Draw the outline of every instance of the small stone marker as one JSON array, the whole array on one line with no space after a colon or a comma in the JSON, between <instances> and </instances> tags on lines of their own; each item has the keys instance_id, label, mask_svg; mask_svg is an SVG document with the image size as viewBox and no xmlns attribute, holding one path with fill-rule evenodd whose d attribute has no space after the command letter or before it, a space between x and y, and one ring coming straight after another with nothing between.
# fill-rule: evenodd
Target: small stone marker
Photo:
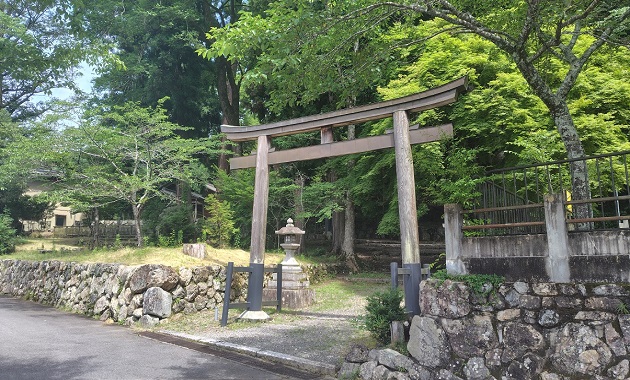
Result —
<instances>
[{"instance_id":1,"label":"small stone marker","mask_svg":"<svg viewBox=\"0 0 630 380\"><path fill-rule=\"evenodd\" d=\"M202 259L206 258L206 248L205 244L201 243L197 243L193 244L183 244L183 253L186 255L197 258Z\"/></svg>"},{"instance_id":2,"label":"small stone marker","mask_svg":"<svg viewBox=\"0 0 630 380\"><path fill-rule=\"evenodd\" d=\"M390 326L391 338L391 343L394 344L401 342L405 342L405 338L404 327L403 321L392 321Z\"/></svg>"}]
</instances>

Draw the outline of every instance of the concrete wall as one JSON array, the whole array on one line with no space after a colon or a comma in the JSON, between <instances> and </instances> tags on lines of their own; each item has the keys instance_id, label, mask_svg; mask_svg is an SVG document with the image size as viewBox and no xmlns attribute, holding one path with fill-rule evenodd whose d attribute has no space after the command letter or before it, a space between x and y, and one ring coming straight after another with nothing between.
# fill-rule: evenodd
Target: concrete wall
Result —
<instances>
[{"instance_id":1,"label":"concrete wall","mask_svg":"<svg viewBox=\"0 0 630 380\"><path fill-rule=\"evenodd\" d=\"M449 274L465 274L469 273L494 274L505 276L508 281L529 280L563 282L630 282L630 230L625 229L587 232L568 231L563 201L560 195L547 195L544 199L546 234L536 234L507 236L463 237L463 214L460 205L445 205L446 255L447 270Z\"/></svg>"}]
</instances>

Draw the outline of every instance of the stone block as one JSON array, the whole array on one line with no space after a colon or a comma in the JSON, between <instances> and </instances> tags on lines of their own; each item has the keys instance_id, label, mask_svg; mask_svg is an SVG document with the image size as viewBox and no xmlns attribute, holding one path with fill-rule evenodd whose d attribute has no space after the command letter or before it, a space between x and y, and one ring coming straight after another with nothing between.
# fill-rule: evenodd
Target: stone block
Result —
<instances>
[{"instance_id":1,"label":"stone block","mask_svg":"<svg viewBox=\"0 0 630 380\"><path fill-rule=\"evenodd\" d=\"M129 279L129 287L134 294L142 293L147 289L151 287L159 287L167 291L172 290L177 284L180 278L173 268L167 266L154 264L150 264L141 266L135 270Z\"/></svg>"},{"instance_id":2,"label":"stone block","mask_svg":"<svg viewBox=\"0 0 630 380\"><path fill-rule=\"evenodd\" d=\"M627 352L623 339L619 333L614 328L613 324L609 323L609 324L605 325L604 332L606 342L616 356L626 356Z\"/></svg>"},{"instance_id":3,"label":"stone block","mask_svg":"<svg viewBox=\"0 0 630 380\"><path fill-rule=\"evenodd\" d=\"M410 336L407 348L411 356L418 361L420 365L432 368L440 367L448 363L451 355L446 333L442 329L433 319L428 317L414 316L409 331Z\"/></svg>"},{"instance_id":4,"label":"stone block","mask_svg":"<svg viewBox=\"0 0 630 380\"><path fill-rule=\"evenodd\" d=\"M154 317L150 315L143 315L137 322L141 326L145 328L150 328L155 326L159 323L160 319L156 317Z\"/></svg>"},{"instance_id":5,"label":"stone block","mask_svg":"<svg viewBox=\"0 0 630 380\"><path fill-rule=\"evenodd\" d=\"M584 302L585 308L593 310L613 312L616 313L622 303L619 299L615 298L605 297L588 297Z\"/></svg>"},{"instance_id":6,"label":"stone block","mask_svg":"<svg viewBox=\"0 0 630 380\"><path fill-rule=\"evenodd\" d=\"M617 284L607 284L603 285L600 285L594 288L593 289L593 294L600 296L624 296L629 294L627 289Z\"/></svg>"},{"instance_id":7,"label":"stone block","mask_svg":"<svg viewBox=\"0 0 630 380\"><path fill-rule=\"evenodd\" d=\"M315 304L315 291L312 289L285 289L283 286L282 295L282 307L290 309L300 309ZM271 288L265 288L263 291L263 300L268 301L276 300L277 294L277 289Z\"/></svg>"},{"instance_id":8,"label":"stone block","mask_svg":"<svg viewBox=\"0 0 630 380\"><path fill-rule=\"evenodd\" d=\"M541 305L541 297L538 296L522 295L519 297L519 301L520 307L530 310L540 309Z\"/></svg>"},{"instance_id":9,"label":"stone block","mask_svg":"<svg viewBox=\"0 0 630 380\"><path fill-rule=\"evenodd\" d=\"M470 359L469 359L463 371L465 375L467 380L486 380L491 374L489 370L485 365L484 359L480 357L475 357Z\"/></svg>"},{"instance_id":10,"label":"stone block","mask_svg":"<svg viewBox=\"0 0 630 380\"><path fill-rule=\"evenodd\" d=\"M370 350L366 347L362 345L354 345L346 356L345 361L353 363L363 363L368 361L369 359L368 355Z\"/></svg>"},{"instance_id":11,"label":"stone block","mask_svg":"<svg viewBox=\"0 0 630 380\"><path fill-rule=\"evenodd\" d=\"M515 309L508 309L497 312L497 320L502 322L511 320L518 319L521 317L521 309L513 308Z\"/></svg>"},{"instance_id":12,"label":"stone block","mask_svg":"<svg viewBox=\"0 0 630 380\"><path fill-rule=\"evenodd\" d=\"M560 321L560 316L555 310L545 309L540 312L538 319L538 324L543 327L548 328L554 327L558 325Z\"/></svg>"},{"instance_id":13,"label":"stone block","mask_svg":"<svg viewBox=\"0 0 630 380\"><path fill-rule=\"evenodd\" d=\"M106 296L101 296L96 302L94 306L93 311L95 315L99 315L109 307L109 302Z\"/></svg>"},{"instance_id":14,"label":"stone block","mask_svg":"<svg viewBox=\"0 0 630 380\"><path fill-rule=\"evenodd\" d=\"M420 283L420 307L422 314L448 318L458 318L466 316L471 312L470 295L470 290L464 283L447 280L442 283L435 280L427 280Z\"/></svg>"},{"instance_id":15,"label":"stone block","mask_svg":"<svg viewBox=\"0 0 630 380\"><path fill-rule=\"evenodd\" d=\"M210 269L207 267L196 267L192 269L193 275L193 281L196 283L205 282L208 280L210 273Z\"/></svg>"},{"instance_id":16,"label":"stone block","mask_svg":"<svg viewBox=\"0 0 630 380\"><path fill-rule=\"evenodd\" d=\"M555 302L557 307L563 309L576 309L581 307L583 303L581 299L576 297L572 297L558 296L559 297L555 297Z\"/></svg>"},{"instance_id":17,"label":"stone block","mask_svg":"<svg viewBox=\"0 0 630 380\"><path fill-rule=\"evenodd\" d=\"M194 244L183 244L183 253L186 255L197 258L202 259L206 258L206 245L202 243L196 243Z\"/></svg>"},{"instance_id":18,"label":"stone block","mask_svg":"<svg viewBox=\"0 0 630 380\"><path fill-rule=\"evenodd\" d=\"M171 316L172 300L172 295L159 287L151 287L144 293L143 302L143 314L147 314L159 318L165 318Z\"/></svg>"},{"instance_id":19,"label":"stone block","mask_svg":"<svg viewBox=\"0 0 630 380\"><path fill-rule=\"evenodd\" d=\"M472 318L468 318L456 320L442 319L442 326L447 334L453 352L458 356L465 359L484 355L487 351L498 347L499 344L497 335L492 324L492 319L488 316L475 316Z\"/></svg>"},{"instance_id":20,"label":"stone block","mask_svg":"<svg viewBox=\"0 0 630 380\"><path fill-rule=\"evenodd\" d=\"M525 353L530 352L542 351L545 347L545 340L542 334L533 327L533 326L515 322L511 322L506 324L503 330L503 343L504 349L502 357L502 362L507 362L522 357Z\"/></svg>"},{"instance_id":21,"label":"stone block","mask_svg":"<svg viewBox=\"0 0 630 380\"><path fill-rule=\"evenodd\" d=\"M559 372L565 375L576 377L583 376L594 376L600 373L609 366L612 359L612 353L607 345L599 339L593 329L585 325L574 323L567 323L561 330L558 335L556 344L551 355L551 362L554 368Z\"/></svg>"}]
</instances>

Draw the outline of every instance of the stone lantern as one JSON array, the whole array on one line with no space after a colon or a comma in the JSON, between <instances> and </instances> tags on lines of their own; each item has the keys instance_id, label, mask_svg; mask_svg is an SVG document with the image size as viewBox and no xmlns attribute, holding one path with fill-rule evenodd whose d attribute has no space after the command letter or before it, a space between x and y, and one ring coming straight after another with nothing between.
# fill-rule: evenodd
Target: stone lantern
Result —
<instances>
[{"instance_id":1,"label":"stone lantern","mask_svg":"<svg viewBox=\"0 0 630 380\"><path fill-rule=\"evenodd\" d=\"M294 226L293 220L289 218L286 226L275 232L277 235L284 236L284 243L279 244L285 251L285 257L281 263L282 267L282 306L295 309L308 306L314 303L315 298L313 289L309 289L309 282L306 275L294 255L300 246L299 237L306 232ZM277 276L274 272L272 280L269 281L266 289L264 289L264 299L274 299L277 288Z\"/></svg>"},{"instance_id":2,"label":"stone lantern","mask_svg":"<svg viewBox=\"0 0 630 380\"><path fill-rule=\"evenodd\" d=\"M279 230L274 232L280 236L284 236L284 243L279 245L285 250L285 259L280 263L284 266L299 266L299 264L294 257L295 253L300 246L300 244L298 241L298 235L304 235L306 231L304 231L299 228L294 226L293 221L290 217L287 221L287 225L283 227Z\"/></svg>"}]
</instances>

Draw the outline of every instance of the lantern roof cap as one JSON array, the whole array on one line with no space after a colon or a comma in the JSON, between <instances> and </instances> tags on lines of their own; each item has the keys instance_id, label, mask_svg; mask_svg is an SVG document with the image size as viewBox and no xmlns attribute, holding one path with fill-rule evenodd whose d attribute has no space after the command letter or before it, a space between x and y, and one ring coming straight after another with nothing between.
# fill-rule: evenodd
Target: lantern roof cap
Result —
<instances>
[{"instance_id":1,"label":"lantern roof cap","mask_svg":"<svg viewBox=\"0 0 630 380\"><path fill-rule=\"evenodd\" d=\"M290 217L287 221L287 225L276 231L274 232L278 235L301 235L305 234L305 231L304 231L299 228L294 226L293 221Z\"/></svg>"}]
</instances>

